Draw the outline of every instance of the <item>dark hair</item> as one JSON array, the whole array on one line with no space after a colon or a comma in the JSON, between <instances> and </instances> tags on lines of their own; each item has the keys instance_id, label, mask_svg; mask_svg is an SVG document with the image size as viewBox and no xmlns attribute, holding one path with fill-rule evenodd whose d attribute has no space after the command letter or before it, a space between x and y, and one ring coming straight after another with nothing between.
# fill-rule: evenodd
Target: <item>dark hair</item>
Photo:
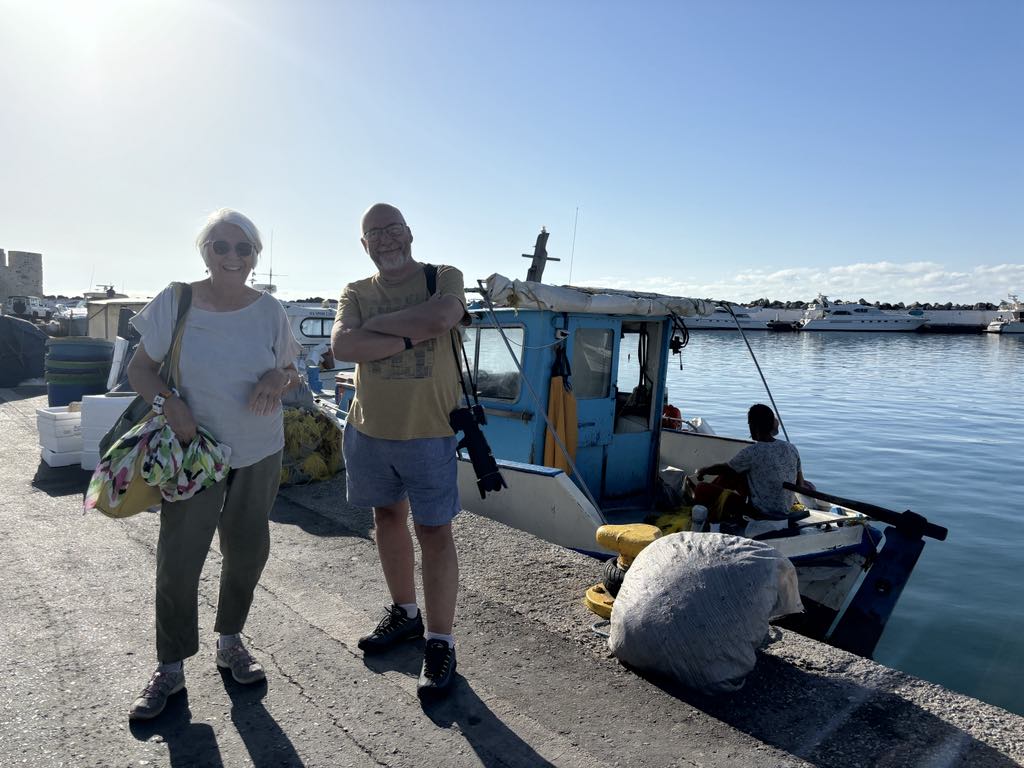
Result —
<instances>
[{"instance_id":1,"label":"dark hair","mask_svg":"<svg viewBox=\"0 0 1024 768\"><path fill-rule=\"evenodd\" d=\"M766 405L758 403L750 407L747 417L748 421L748 425L752 438L756 433L765 432L771 432L775 425L775 415L772 409Z\"/></svg>"}]
</instances>

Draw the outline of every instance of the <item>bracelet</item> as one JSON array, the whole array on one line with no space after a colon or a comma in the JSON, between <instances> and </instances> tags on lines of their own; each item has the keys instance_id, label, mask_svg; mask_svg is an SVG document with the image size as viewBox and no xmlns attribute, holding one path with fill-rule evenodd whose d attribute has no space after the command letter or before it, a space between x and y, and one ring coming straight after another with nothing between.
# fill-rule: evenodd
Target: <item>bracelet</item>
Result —
<instances>
[{"instance_id":1,"label":"bracelet","mask_svg":"<svg viewBox=\"0 0 1024 768\"><path fill-rule=\"evenodd\" d=\"M402 337L404 344L406 350L412 349L414 345L409 337Z\"/></svg>"}]
</instances>

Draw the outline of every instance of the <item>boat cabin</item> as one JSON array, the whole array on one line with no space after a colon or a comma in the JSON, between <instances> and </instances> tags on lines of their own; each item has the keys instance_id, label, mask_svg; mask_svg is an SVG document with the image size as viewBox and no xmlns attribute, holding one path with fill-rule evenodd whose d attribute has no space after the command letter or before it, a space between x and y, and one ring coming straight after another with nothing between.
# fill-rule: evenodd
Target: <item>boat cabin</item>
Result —
<instances>
[{"instance_id":1,"label":"boat cabin","mask_svg":"<svg viewBox=\"0 0 1024 768\"><path fill-rule=\"evenodd\" d=\"M464 344L479 396L489 422L483 428L495 454L505 460L544 465L547 424L537 410L552 411L552 400L570 396L575 400L577 430L574 462L578 473L566 473L605 510L620 507L649 506L658 470L658 451L672 321L668 315L654 317L554 311L547 309L471 309L474 324L465 331ZM568 365L571 394L564 391L562 379L553 377L556 360L563 355ZM620 381L634 381L634 387L619 389ZM522 377L512 352L522 367Z\"/></svg>"}]
</instances>

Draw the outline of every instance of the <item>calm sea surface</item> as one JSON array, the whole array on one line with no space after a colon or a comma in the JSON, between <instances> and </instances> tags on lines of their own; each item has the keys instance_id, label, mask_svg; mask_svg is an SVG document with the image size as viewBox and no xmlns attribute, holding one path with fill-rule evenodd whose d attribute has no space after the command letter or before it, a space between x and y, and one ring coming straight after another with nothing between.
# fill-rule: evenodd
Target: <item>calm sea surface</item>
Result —
<instances>
[{"instance_id":1,"label":"calm sea surface","mask_svg":"<svg viewBox=\"0 0 1024 768\"><path fill-rule=\"evenodd\" d=\"M805 475L822 490L897 510L911 509L950 529L945 542L926 539L926 546L875 653L876 661L1024 715L1024 494L1024 336L970 335L952 336L893 333L746 333L765 375L790 437L801 452ZM751 358L738 332L692 332L680 372L677 357L670 358L669 398L688 417L705 417L719 434L747 436L745 413L751 403L769 401Z\"/></svg>"}]
</instances>

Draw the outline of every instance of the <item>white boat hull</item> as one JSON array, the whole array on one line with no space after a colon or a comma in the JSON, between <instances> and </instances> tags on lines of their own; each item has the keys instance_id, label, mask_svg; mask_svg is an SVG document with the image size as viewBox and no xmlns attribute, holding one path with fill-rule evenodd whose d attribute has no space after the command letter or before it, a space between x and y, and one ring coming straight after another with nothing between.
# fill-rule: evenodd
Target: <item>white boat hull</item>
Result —
<instances>
[{"instance_id":1,"label":"white boat hull","mask_svg":"<svg viewBox=\"0 0 1024 768\"><path fill-rule=\"evenodd\" d=\"M915 331L926 323L925 319L895 317L889 318L864 319L851 317L831 317L825 318L805 320L801 326L801 330L808 331L849 331L872 332L908 332Z\"/></svg>"}]
</instances>

